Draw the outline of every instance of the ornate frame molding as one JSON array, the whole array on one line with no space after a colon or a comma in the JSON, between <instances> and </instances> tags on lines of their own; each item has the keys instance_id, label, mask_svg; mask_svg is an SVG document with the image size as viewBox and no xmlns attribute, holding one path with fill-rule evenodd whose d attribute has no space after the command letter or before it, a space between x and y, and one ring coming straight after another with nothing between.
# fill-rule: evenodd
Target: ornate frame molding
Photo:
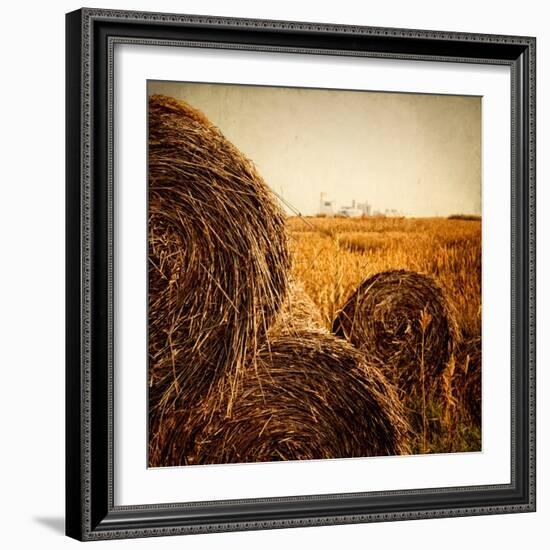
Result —
<instances>
[{"instance_id":1,"label":"ornate frame molding","mask_svg":"<svg viewBox=\"0 0 550 550\"><path fill-rule=\"evenodd\" d=\"M535 38L527 37L476 34L201 16L84 9L67 14L67 435L67 535L83 540L89 540L384 521L535 511L535 233ZM485 486L244 500L209 503L144 504L137 506L115 507L113 497L112 427L113 405L113 356L112 267L113 263L112 202L113 53L115 43L225 48L314 54L510 65L512 76L512 300L514 312L512 327L512 483L508 486ZM368 39L361 48L333 47L325 40L330 36L346 47L350 36ZM429 509L418 509L419 503L433 503ZM309 511L292 506L309 503Z\"/></svg>"}]
</instances>

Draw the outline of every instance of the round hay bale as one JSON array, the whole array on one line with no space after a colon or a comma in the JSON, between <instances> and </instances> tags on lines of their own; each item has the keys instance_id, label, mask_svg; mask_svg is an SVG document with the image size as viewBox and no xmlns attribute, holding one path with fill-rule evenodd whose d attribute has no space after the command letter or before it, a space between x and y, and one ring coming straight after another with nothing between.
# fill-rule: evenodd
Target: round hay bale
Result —
<instances>
[{"instance_id":1,"label":"round hay bale","mask_svg":"<svg viewBox=\"0 0 550 550\"><path fill-rule=\"evenodd\" d=\"M256 357L255 368L243 370L229 415L224 403L210 397L194 410L176 412L167 424L171 427L165 434L163 441L157 441L149 454L157 461L152 465L215 464L398 455L408 453L409 426L394 390L377 368L367 365L363 354L345 342L328 333L303 329L274 336Z\"/></svg>"},{"instance_id":2,"label":"round hay bale","mask_svg":"<svg viewBox=\"0 0 550 550\"><path fill-rule=\"evenodd\" d=\"M184 407L208 393L213 383L223 375L233 378L245 366L264 339L286 293L290 258L285 229L285 216L252 163L241 154L204 115L183 102L155 94L149 98L149 221L149 340L150 408L159 418L167 408Z\"/></svg>"},{"instance_id":3,"label":"round hay bale","mask_svg":"<svg viewBox=\"0 0 550 550\"><path fill-rule=\"evenodd\" d=\"M333 334L346 339L356 347L364 352L368 360L382 368L390 380L399 388L409 394L417 392L423 383L424 390L435 388L438 380L453 352L458 334L458 328L453 311L441 288L432 278L419 273L402 270L393 270L379 273L365 280L348 300L333 322Z\"/></svg>"},{"instance_id":4,"label":"round hay bale","mask_svg":"<svg viewBox=\"0 0 550 550\"><path fill-rule=\"evenodd\" d=\"M481 401L482 397L481 378L481 337L473 337L462 341L459 345L456 353L457 361L453 383L457 401L461 404L463 410L469 419L479 426L481 425Z\"/></svg>"}]
</instances>

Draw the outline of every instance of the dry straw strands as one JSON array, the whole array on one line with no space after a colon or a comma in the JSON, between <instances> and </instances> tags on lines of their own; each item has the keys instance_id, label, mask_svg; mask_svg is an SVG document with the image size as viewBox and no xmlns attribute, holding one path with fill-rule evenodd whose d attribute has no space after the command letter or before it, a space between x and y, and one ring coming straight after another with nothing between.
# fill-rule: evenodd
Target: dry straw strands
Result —
<instances>
[{"instance_id":1,"label":"dry straw strands","mask_svg":"<svg viewBox=\"0 0 550 550\"><path fill-rule=\"evenodd\" d=\"M167 410L185 407L208 394L214 383L223 375L232 379L247 365L262 341L286 293L289 258L283 213L273 199L270 191L251 163L202 114L183 102L155 94L149 98L149 323L150 405L152 426L157 426Z\"/></svg>"},{"instance_id":2,"label":"dry straw strands","mask_svg":"<svg viewBox=\"0 0 550 550\"><path fill-rule=\"evenodd\" d=\"M363 354L341 339L317 330L293 329L292 333L274 335L258 354L255 368L243 370L230 414L224 403L215 403L211 397L192 411L174 413L167 422L171 427L163 432L166 439L153 449L152 465L235 463L396 455L408 453L408 425L394 391L377 369L367 364Z\"/></svg>"},{"instance_id":3,"label":"dry straw strands","mask_svg":"<svg viewBox=\"0 0 550 550\"><path fill-rule=\"evenodd\" d=\"M297 281L289 282L290 260L284 215L252 164L199 112L184 103L162 96L151 96L149 103L149 466L162 466L395 455L409 453L410 427L395 390L382 373L385 357L393 360L392 366L406 360L404 349L416 359L415 342L395 324L401 342L384 343L394 350L388 355L368 353L327 332L317 308ZM417 303L435 305L424 312L430 319L424 330L427 363L452 351L454 329L448 316L446 344L436 351L437 338L429 331L446 313L444 299L429 279L397 271L401 282L395 288L391 274L382 274L382 283L391 288L395 300L421 292L407 307L414 311ZM351 313L349 304L343 309L342 328ZM409 324L414 335L416 327L412 316Z\"/></svg>"},{"instance_id":4,"label":"dry straw strands","mask_svg":"<svg viewBox=\"0 0 550 550\"><path fill-rule=\"evenodd\" d=\"M364 281L348 300L333 323L333 331L336 335L344 337L356 347L364 352L367 358L383 370L396 386L407 393L419 395L435 388L440 377L453 353L458 335L458 329L452 309L439 286L428 276L404 270L394 270L379 273Z\"/></svg>"},{"instance_id":5,"label":"dry straw strands","mask_svg":"<svg viewBox=\"0 0 550 550\"><path fill-rule=\"evenodd\" d=\"M305 290L304 285L300 282L295 280L291 280L289 286L289 291L286 297L283 299L281 308L275 321L269 332L270 336L283 333L287 333L291 334L304 329L311 330L318 330L326 333L328 332L324 327L322 316L318 307L309 296Z\"/></svg>"}]
</instances>

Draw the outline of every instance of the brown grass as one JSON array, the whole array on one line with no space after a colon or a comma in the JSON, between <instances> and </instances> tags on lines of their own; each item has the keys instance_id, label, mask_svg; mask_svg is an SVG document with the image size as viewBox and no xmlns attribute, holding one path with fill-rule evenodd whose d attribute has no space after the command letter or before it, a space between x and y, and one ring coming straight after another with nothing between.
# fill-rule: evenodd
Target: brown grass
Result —
<instances>
[{"instance_id":1,"label":"brown grass","mask_svg":"<svg viewBox=\"0 0 550 550\"><path fill-rule=\"evenodd\" d=\"M469 420L479 426L481 425L481 337L474 337L465 340L461 343L457 352L459 368L456 375L457 382L455 385L456 399L460 402L463 412Z\"/></svg>"},{"instance_id":2,"label":"brown grass","mask_svg":"<svg viewBox=\"0 0 550 550\"><path fill-rule=\"evenodd\" d=\"M481 216L477 215L459 214L454 214L447 217L449 218L447 219L454 220L476 221L481 221Z\"/></svg>"},{"instance_id":3,"label":"brown grass","mask_svg":"<svg viewBox=\"0 0 550 550\"><path fill-rule=\"evenodd\" d=\"M436 218L359 218L355 219L309 218L307 226L301 218L292 217L287 222L291 237L291 249L293 260L293 277L303 283L306 291L319 308L326 326L330 328L340 308L364 280L383 271L404 269L421 273L432 277L439 284L454 307L461 332L472 335L481 334L481 224L477 222ZM357 243L364 233L365 250L359 250L348 245L350 235Z\"/></svg>"}]
</instances>

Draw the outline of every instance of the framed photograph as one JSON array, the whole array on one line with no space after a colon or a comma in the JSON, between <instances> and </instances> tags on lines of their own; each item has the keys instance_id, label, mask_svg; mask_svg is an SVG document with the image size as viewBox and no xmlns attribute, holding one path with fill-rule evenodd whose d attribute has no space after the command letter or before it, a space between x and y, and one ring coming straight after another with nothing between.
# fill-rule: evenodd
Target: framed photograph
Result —
<instances>
[{"instance_id":1,"label":"framed photograph","mask_svg":"<svg viewBox=\"0 0 550 550\"><path fill-rule=\"evenodd\" d=\"M535 38L183 15L84 9L67 14L67 188L66 533L79 540L92 540L535 511Z\"/></svg>"}]
</instances>

